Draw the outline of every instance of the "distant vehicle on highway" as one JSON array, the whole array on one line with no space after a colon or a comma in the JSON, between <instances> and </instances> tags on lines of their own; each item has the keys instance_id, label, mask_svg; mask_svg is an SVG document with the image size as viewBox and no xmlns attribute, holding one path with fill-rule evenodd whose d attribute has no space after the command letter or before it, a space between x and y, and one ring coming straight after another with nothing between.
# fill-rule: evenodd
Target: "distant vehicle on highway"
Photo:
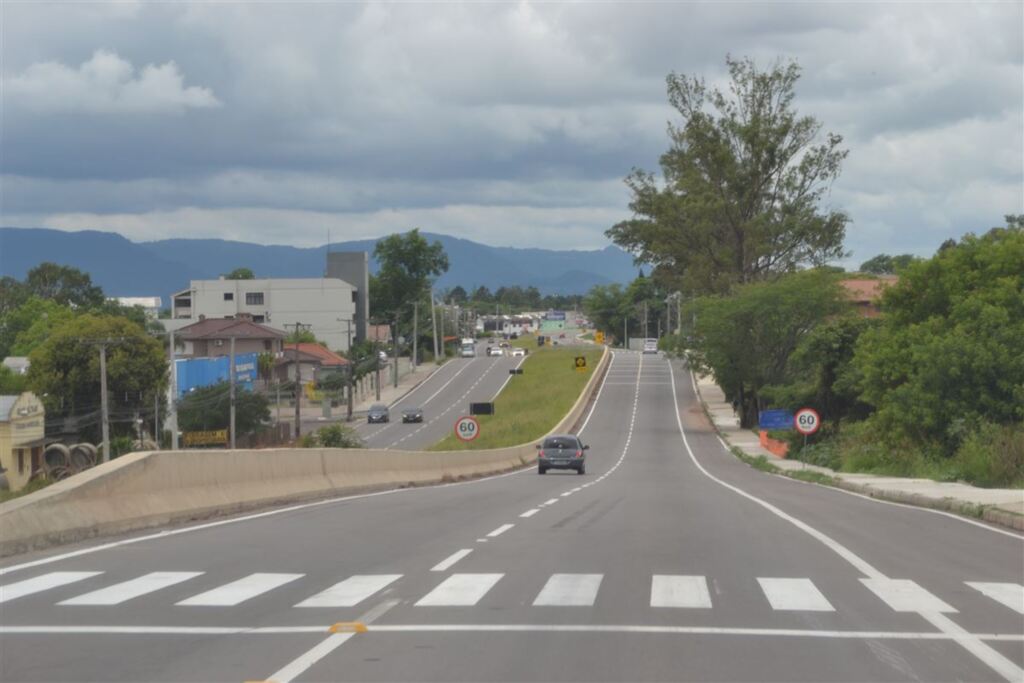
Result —
<instances>
[{"instance_id":1,"label":"distant vehicle on highway","mask_svg":"<svg viewBox=\"0 0 1024 683\"><path fill-rule=\"evenodd\" d=\"M423 423L423 412L422 408L408 408L402 410L402 423Z\"/></svg>"},{"instance_id":2,"label":"distant vehicle on highway","mask_svg":"<svg viewBox=\"0 0 1024 683\"><path fill-rule=\"evenodd\" d=\"M388 423L390 420L389 408L383 404L373 404L367 412L367 423Z\"/></svg>"},{"instance_id":3,"label":"distant vehicle on highway","mask_svg":"<svg viewBox=\"0 0 1024 683\"><path fill-rule=\"evenodd\" d=\"M654 354L658 353L658 343L657 339L645 339L643 346L643 353L646 354L654 353Z\"/></svg>"},{"instance_id":4,"label":"distant vehicle on highway","mask_svg":"<svg viewBox=\"0 0 1024 683\"><path fill-rule=\"evenodd\" d=\"M526 355L526 349L519 347L511 349L511 357L522 357Z\"/></svg>"},{"instance_id":5,"label":"distant vehicle on highway","mask_svg":"<svg viewBox=\"0 0 1024 683\"><path fill-rule=\"evenodd\" d=\"M584 445L575 434L550 436L535 447L539 450L538 459L538 474L545 474L548 469L575 469L579 475L585 474L586 451L589 450L589 445Z\"/></svg>"},{"instance_id":6,"label":"distant vehicle on highway","mask_svg":"<svg viewBox=\"0 0 1024 683\"><path fill-rule=\"evenodd\" d=\"M474 340L465 337L461 342L460 356L464 358L471 358L476 356L476 349Z\"/></svg>"},{"instance_id":7,"label":"distant vehicle on highway","mask_svg":"<svg viewBox=\"0 0 1024 683\"><path fill-rule=\"evenodd\" d=\"M487 346L487 356L503 356L503 351L500 347L494 346Z\"/></svg>"}]
</instances>

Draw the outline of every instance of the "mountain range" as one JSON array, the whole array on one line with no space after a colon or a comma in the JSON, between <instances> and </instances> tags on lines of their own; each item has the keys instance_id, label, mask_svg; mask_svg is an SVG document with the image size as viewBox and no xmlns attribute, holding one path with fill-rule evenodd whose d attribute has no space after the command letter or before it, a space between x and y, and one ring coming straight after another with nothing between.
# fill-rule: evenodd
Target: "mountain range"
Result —
<instances>
[{"instance_id":1,"label":"mountain range","mask_svg":"<svg viewBox=\"0 0 1024 683\"><path fill-rule=\"evenodd\" d=\"M212 279L239 267L251 268L258 277L322 277L325 269L327 246L304 248L281 245L265 245L216 239L175 239L135 243L116 233L99 231L66 232L51 229L0 227L0 274L22 279L29 270L45 260L82 269L110 296L162 296L166 301L170 294L187 287L192 279ZM544 294L583 294L595 285L631 281L638 271L630 255L614 245L600 250L554 250L530 248L496 247L442 234L422 233L429 241L440 240L448 256L450 269L437 280L439 289L460 285L469 290L484 285L493 291L502 286L535 286ZM377 239L332 243L330 251L369 251L372 271L378 269L372 254Z\"/></svg>"}]
</instances>

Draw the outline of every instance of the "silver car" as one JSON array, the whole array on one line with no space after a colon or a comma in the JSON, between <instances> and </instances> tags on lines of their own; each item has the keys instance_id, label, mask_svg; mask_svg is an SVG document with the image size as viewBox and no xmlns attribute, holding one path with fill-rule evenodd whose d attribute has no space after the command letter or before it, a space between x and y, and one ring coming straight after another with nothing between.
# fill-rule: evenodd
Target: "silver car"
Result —
<instances>
[{"instance_id":1,"label":"silver car","mask_svg":"<svg viewBox=\"0 0 1024 683\"><path fill-rule=\"evenodd\" d=\"M547 436L542 444L536 446L539 452L538 457L538 474L545 474L548 469L575 469L579 475L585 474L586 451L589 450L589 445L584 445L575 434Z\"/></svg>"}]
</instances>

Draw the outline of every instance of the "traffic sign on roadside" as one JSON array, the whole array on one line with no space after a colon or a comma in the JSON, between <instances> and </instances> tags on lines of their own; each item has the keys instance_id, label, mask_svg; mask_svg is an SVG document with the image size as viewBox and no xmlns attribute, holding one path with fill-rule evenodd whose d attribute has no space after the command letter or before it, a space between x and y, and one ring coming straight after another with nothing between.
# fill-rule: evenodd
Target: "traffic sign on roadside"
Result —
<instances>
[{"instance_id":1,"label":"traffic sign on roadside","mask_svg":"<svg viewBox=\"0 0 1024 683\"><path fill-rule=\"evenodd\" d=\"M464 416L459 418L454 427L455 436L460 440L466 442L471 441L479 436L480 430L478 421L473 416Z\"/></svg>"},{"instance_id":2,"label":"traffic sign on roadside","mask_svg":"<svg viewBox=\"0 0 1024 683\"><path fill-rule=\"evenodd\" d=\"M605 340L604 338L604 334L601 330L594 333L594 339L595 343L599 344L603 344Z\"/></svg>"},{"instance_id":3,"label":"traffic sign on roadside","mask_svg":"<svg viewBox=\"0 0 1024 683\"><path fill-rule=\"evenodd\" d=\"M811 408L803 408L794 413L793 423L796 430L800 433L806 436L816 433L820 427L821 419L817 411Z\"/></svg>"},{"instance_id":4,"label":"traffic sign on roadside","mask_svg":"<svg viewBox=\"0 0 1024 683\"><path fill-rule=\"evenodd\" d=\"M586 356L576 356L575 359L575 367L576 371L581 372L586 372L587 368Z\"/></svg>"}]
</instances>

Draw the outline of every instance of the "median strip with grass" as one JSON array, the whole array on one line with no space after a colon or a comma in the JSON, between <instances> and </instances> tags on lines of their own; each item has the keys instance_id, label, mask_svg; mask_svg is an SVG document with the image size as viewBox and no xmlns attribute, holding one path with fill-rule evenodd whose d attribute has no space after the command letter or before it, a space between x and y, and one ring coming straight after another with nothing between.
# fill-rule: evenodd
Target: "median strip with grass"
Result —
<instances>
[{"instance_id":1,"label":"median strip with grass","mask_svg":"<svg viewBox=\"0 0 1024 683\"><path fill-rule=\"evenodd\" d=\"M540 438L556 426L572 408L598 365L603 351L602 347L538 348L531 350L522 366L523 374L513 376L495 401L495 416L479 415L480 436L470 442L459 441L451 434L429 449L435 451L492 449L520 445ZM575 369L574 358L581 355L587 358L587 372L579 372Z\"/></svg>"}]
</instances>

